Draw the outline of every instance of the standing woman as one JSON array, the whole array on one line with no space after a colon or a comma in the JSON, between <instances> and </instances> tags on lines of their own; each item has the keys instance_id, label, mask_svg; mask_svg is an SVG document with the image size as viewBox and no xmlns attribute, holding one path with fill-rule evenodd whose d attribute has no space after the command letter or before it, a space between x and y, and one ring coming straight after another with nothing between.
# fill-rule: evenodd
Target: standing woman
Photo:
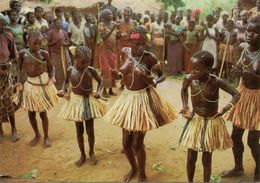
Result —
<instances>
[{"instance_id":1,"label":"standing woman","mask_svg":"<svg viewBox=\"0 0 260 183\"><path fill-rule=\"evenodd\" d=\"M116 34L116 29L117 25L113 20L113 15L111 10L109 9L103 9L101 13L101 17L103 21L99 23L98 28L98 30L100 34L102 39L102 43L100 45L100 51L99 49L100 59L99 57L101 69L104 88L103 92L103 96L105 97L109 97L109 95L115 95L113 92L112 88L115 87L115 81L112 77L112 71L116 71L117 69L117 54L116 41L117 43ZM109 92L107 93L106 89L109 89Z\"/></svg>"},{"instance_id":2,"label":"standing woman","mask_svg":"<svg viewBox=\"0 0 260 183\"><path fill-rule=\"evenodd\" d=\"M56 80L55 85L59 91L62 87L64 79L65 81L65 77L67 70L67 69L70 65L71 61L69 54L68 48L69 42L69 38L66 32L63 28L62 22L60 19L56 18L54 21L54 28L49 31L48 34L48 45L52 60L56 70L56 77L55 75Z\"/></svg>"},{"instance_id":3,"label":"standing woman","mask_svg":"<svg viewBox=\"0 0 260 183\"><path fill-rule=\"evenodd\" d=\"M153 23L152 22L151 29L151 35L153 51L156 56L160 62L162 62L164 65L164 43L165 45L164 34L165 30L163 22L162 23L163 18L163 14L161 13L160 13L157 18L157 21Z\"/></svg>"},{"instance_id":4,"label":"standing woman","mask_svg":"<svg viewBox=\"0 0 260 183\"><path fill-rule=\"evenodd\" d=\"M171 23L169 27L166 32L167 32L167 35L169 35L169 39L167 47L168 52L167 53L167 61L168 63L166 69L167 73L170 74L176 75L181 73L183 71L184 53L184 49L180 38L182 35L184 30L184 26L180 24L182 17L178 15L177 14L176 18L173 16L171 16Z\"/></svg>"},{"instance_id":5,"label":"standing woman","mask_svg":"<svg viewBox=\"0 0 260 183\"><path fill-rule=\"evenodd\" d=\"M157 92L154 87L165 80L160 64L154 55L144 49L147 41L146 33L147 33L144 26L138 26L132 30L130 35L131 47L126 47L124 50L127 56L126 60L121 68L119 73L114 75L117 79L121 78L124 82L126 87L122 94L114 105L106 115L106 118L115 125L122 128L123 136L123 146L125 154L130 164L131 168L129 172L124 178L124 182L129 182L138 172L138 182L146 182L147 178L145 172L146 154L144 147L144 139L147 131L153 129L159 128L159 127L169 123L177 117L176 110L162 97ZM157 76L155 79L152 75L152 70Z\"/></svg>"}]
</instances>

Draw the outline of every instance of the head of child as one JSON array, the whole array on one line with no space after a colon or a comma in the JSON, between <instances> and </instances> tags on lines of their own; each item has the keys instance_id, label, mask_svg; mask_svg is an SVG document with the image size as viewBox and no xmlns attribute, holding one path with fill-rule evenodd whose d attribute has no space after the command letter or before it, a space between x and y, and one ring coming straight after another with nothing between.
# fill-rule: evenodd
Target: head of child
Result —
<instances>
[{"instance_id":1,"label":"head of child","mask_svg":"<svg viewBox=\"0 0 260 183\"><path fill-rule=\"evenodd\" d=\"M162 22L164 15L163 13L159 13L157 16L157 23L161 24L160 23Z\"/></svg>"},{"instance_id":2,"label":"head of child","mask_svg":"<svg viewBox=\"0 0 260 183\"><path fill-rule=\"evenodd\" d=\"M79 11L76 10L72 12L72 19L75 24L79 24L81 21L81 15Z\"/></svg>"},{"instance_id":3,"label":"head of child","mask_svg":"<svg viewBox=\"0 0 260 183\"><path fill-rule=\"evenodd\" d=\"M57 19L54 19L54 27L59 30L62 30L63 29L63 25L61 20L59 18L55 18Z\"/></svg>"},{"instance_id":4,"label":"head of child","mask_svg":"<svg viewBox=\"0 0 260 183\"><path fill-rule=\"evenodd\" d=\"M192 70L191 74L194 79L198 79L199 80L205 78L210 74L212 67L214 63L214 58L212 54L210 52L206 51L199 51L192 56L191 60L191 64Z\"/></svg>"},{"instance_id":5,"label":"head of child","mask_svg":"<svg viewBox=\"0 0 260 183\"><path fill-rule=\"evenodd\" d=\"M88 47L84 46L78 46L76 49L74 57L75 61L75 65L78 70L83 70L87 68L90 64L91 60L91 51Z\"/></svg>"},{"instance_id":6,"label":"head of child","mask_svg":"<svg viewBox=\"0 0 260 183\"><path fill-rule=\"evenodd\" d=\"M11 10L12 9L13 9L17 11L18 14L21 10L22 4L21 6L21 1L19 0L10 0L9 6Z\"/></svg>"},{"instance_id":7,"label":"head of child","mask_svg":"<svg viewBox=\"0 0 260 183\"><path fill-rule=\"evenodd\" d=\"M111 10L107 8L107 9L102 10L101 14L101 18L106 22L109 22L113 20L113 14Z\"/></svg>"},{"instance_id":8,"label":"head of child","mask_svg":"<svg viewBox=\"0 0 260 183\"><path fill-rule=\"evenodd\" d=\"M27 36L28 42L28 44L30 51L36 52L37 51L41 49L43 37L41 33L38 29L31 29L28 33L28 38Z\"/></svg>"},{"instance_id":9,"label":"head of child","mask_svg":"<svg viewBox=\"0 0 260 183\"><path fill-rule=\"evenodd\" d=\"M257 16L251 19L247 27L246 32L246 39L247 43L251 46L253 46L259 49L260 47L260 15Z\"/></svg>"},{"instance_id":10,"label":"head of child","mask_svg":"<svg viewBox=\"0 0 260 183\"><path fill-rule=\"evenodd\" d=\"M18 15L17 10L13 9L12 9L8 11L8 16L10 20L11 23L16 23Z\"/></svg>"},{"instance_id":11,"label":"head of child","mask_svg":"<svg viewBox=\"0 0 260 183\"><path fill-rule=\"evenodd\" d=\"M44 9L41 7L39 6L35 8L35 15L37 19L39 19L43 18L44 13Z\"/></svg>"},{"instance_id":12,"label":"head of child","mask_svg":"<svg viewBox=\"0 0 260 183\"><path fill-rule=\"evenodd\" d=\"M207 24L210 29L214 24L214 16L211 14L209 14L206 18Z\"/></svg>"},{"instance_id":13,"label":"head of child","mask_svg":"<svg viewBox=\"0 0 260 183\"><path fill-rule=\"evenodd\" d=\"M44 25L42 27L41 25L41 30L40 31L43 35L47 34L48 30L48 27Z\"/></svg>"},{"instance_id":14,"label":"head of child","mask_svg":"<svg viewBox=\"0 0 260 183\"><path fill-rule=\"evenodd\" d=\"M241 20L245 22L247 22L248 18L249 18L249 14L248 11L244 10L242 10L240 14Z\"/></svg>"},{"instance_id":15,"label":"head of child","mask_svg":"<svg viewBox=\"0 0 260 183\"><path fill-rule=\"evenodd\" d=\"M228 12L224 11L223 10L222 15L223 22L226 22L228 20L229 16Z\"/></svg>"},{"instance_id":16,"label":"head of child","mask_svg":"<svg viewBox=\"0 0 260 183\"><path fill-rule=\"evenodd\" d=\"M26 14L26 18L29 23L30 24L34 24L36 19L35 14L34 12L29 12Z\"/></svg>"},{"instance_id":17,"label":"head of child","mask_svg":"<svg viewBox=\"0 0 260 183\"><path fill-rule=\"evenodd\" d=\"M190 32L194 30L195 26L196 25L194 20L190 20L189 22L188 20L188 29Z\"/></svg>"},{"instance_id":18,"label":"head of child","mask_svg":"<svg viewBox=\"0 0 260 183\"><path fill-rule=\"evenodd\" d=\"M234 23L233 20L229 19L228 21L227 19L226 27L227 31L231 32L232 31L234 27Z\"/></svg>"},{"instance_id":19,"label":"head of child","mask_svg":"<svg viewBox=\"0 0 260 183\"><path fill-rule=\"evenodd\" d=\"M5 32L6 26L6 19L1 13L0 16L0 34L3 34Z\"/></svg>"},{"instance_id":20,"label":"head of child","mask_svg":"<svg viewBox=\"0 0 260 183\"><path fill-rule=\"evenodd\" d=\"M132 9L130 7L126 7L125 9L124 7L123 14L124 19L129 20L131 17L132 13Z\"/></svg>"},{"instance_id":21,"label":"head of child","mask_svg":"<svg viewBox=\"0 0 260 183\"><path fill-rule=\"evenodd\" d=\"M146 37L147 32L146 28L142 25L138 25L140 26L137 26L133 29L131 30L130 37L131 44L132 50L132 55L134 56L138 56L142 55L145 49L145 46L147 42L147 35Z\"/></svg>"},{"instance_id":22,"label":"head of child","mask_svg":"<svg viewBox=\"0 0 260 183\"><path fill-rule=\"evenodd\" d=\"M57 7L55 10L55 14L58 19L62 19L63 13L62 8L61 7Z\"/></svg>"},{"instance_id":23,"label":"head of child","mask_svg":"<svg viewBox=\"0 0 260 183\"><path fill-rule=\"evenodd\" d=\"M179 25L182 19L183 18L179 15L178 14L175 18L175 21L176 25Z\"/></svg>"}]
</instances>

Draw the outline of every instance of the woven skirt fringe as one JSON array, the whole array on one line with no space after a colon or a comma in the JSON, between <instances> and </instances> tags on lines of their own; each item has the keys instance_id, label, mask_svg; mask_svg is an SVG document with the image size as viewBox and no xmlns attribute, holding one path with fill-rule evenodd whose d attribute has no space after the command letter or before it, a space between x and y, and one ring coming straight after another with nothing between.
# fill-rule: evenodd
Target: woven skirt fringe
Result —
<instances>
[{"instance_id":1,"label":"woven skirt fringe","mask_svg":"<svg viewBox=\"0 0 260 183\"><path fill-rule=\"evenodd\" d=\"M177 113L173 106L166 101L163 97L159 95L155 89L151 85L149 87L141 90L135 91L125 90L113 106L105 116L105 119L112 122L115 125L125 129L129 131L142 131L144 132L172 122L177 117Z\"/></svg>"},{"instance_id":2,"label":"woven skirt fringe","mask_svg":"<svg viewBox=\"0 0 260 183\"><path fill-rule=\"evenodd\" d=\"M227 120L232 121L234 125L238 127L243 129L256 130L260 130L260 90L258 89L254 90L245 88L245 87L240 81L240 83L237 89L241 95L239 100L234 107L230 109L226 116L225 116Z\"/></svg>"},{"instance_id":3,"label":"woven skirt fringe","mask_svg":"<svg viewBox=\"0 0 260 183\"><path fill-rule=\"evenodd\" d=\"M44 73L37 77L27 77L27 81L24 84L21 100L21 107L26 110L29 111L42 112L47 111L54 107L54 105L58 103L58 99L57 94L56 96L57 91L54 85L55 84L48 84L49 78L48 73Z\"/></svg>"},{"instance_id":4,"label":"woven skirt fringe","mask_svg":"<svg viewBox=\"0 0 260 183\"><path fill-rule=\"evenodd\" d=\"M106 104L100 100L97 99L92 96L86 97L79 95L77 95L72 92L70 95L70 99L66 101L59 114L59 118L71 121L80 122L88 120L92 118L93 119L99 118L103 117L106 111Z\"/></svg>"},{"instance_id":5,"label":"woven skirt fringe","mask_svg":"<svg viewBox=\"0 0 260 183\"><path fill-rule=\"evenodd\" d=\"M219 117L215 119L210 118L206 118L196 115L190 120L189 120L185 126L183 131L179 142L181 146L197 151L208 152L212 152L217 149L218 150L225 150L233 146L232 140L229 134L225 125L225 122L222 117Z\"/></svg>"}]
</instances>

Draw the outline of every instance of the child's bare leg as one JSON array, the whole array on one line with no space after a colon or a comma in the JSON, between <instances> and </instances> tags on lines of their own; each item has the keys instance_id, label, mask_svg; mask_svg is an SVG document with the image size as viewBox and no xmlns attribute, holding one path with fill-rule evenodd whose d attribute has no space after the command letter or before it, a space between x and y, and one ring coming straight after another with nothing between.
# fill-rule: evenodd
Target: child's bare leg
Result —
<instances>
[{"instance_id":1,"label":"child's bare leg","mask_svg":"<svg viewBox=\"0 0 260 183\"><path fill-rule=\"evenodd\" d=\"M136 154L137 159L138 163L138 168L139 173L138 178L138 182L146 182L147 180L146 174L145 171L146 157L146 153L144 147L144 141L145 133L139 132L135 132L133 138L133 148Z\"/></svg>"},{"instance_id":2,"label":"child's bare leg","mask_svg":"<svg viewBox=\"0 0 260 183\"><path fill-rule=\"evenodd\" d=\"M36 118L36 112L32 111L29 111L28 114L30 123L34 131L35 135L35 137L30 141L29 145L31 146L35 146L39 141L40 137L41 137L39 132L37 123Z\"/></svg>"},{"instance_id":3,"label":"child's bare leg","mask_svg":"<svg viewBox=\"0 0 260 183\"><path fill-rule=\"evenodd\" d=\"M187 163L186 165L188 180L189 182L193 182L194 175L196 166L197 156L197 151L191 150L193 149L188 149Z\"/></svg>"},{"instance_id":4,"label":"child's bare leg","mask_svg":"<svg viewBox=\"0 0 260 183\"><path fill-rule=\"evenodd\" d=\"M260 135L260 131L249 131L248 138L248 144L251 150L251 153L255 161L256 166L255 168L254 177L254 181L259 182L260 180L260 156L259 158L260 152L260 146L259 141Z\"/></svg>"},{"instance_id":5,"label":"child's bare leg","mask_svg":"<svg viewBox=\"0 0 260 183\"><path fill-rule=\"evenodd\" d=\"M47 115L47 112L40 112L40 117L42 121L42 125L44 134L44 147L46 148L51 147L50 141L49 140L48 131L49 123Z\"/></svg>"},{"instance_id":6,"label":"child's bare leg","mask_svg":"<svg viewBox=\"0 0 260 183\"><path fill-rule=\"evenodd\" d=\"M88 135L89 151L90 160L92 165L96 164L97 162L94 152L94 145L95 141L94 130L94 121L95 120L92 119L88 120L85 122L87 134Z\"/></svg>"},{"instance_id":7,"label":"child's bare leg","mask_svg":"<svg viewBox=\"0 0 260 183\"><path fill-rule=\"evenodd\" d=\"M223 177L227 177L242 176L244 171L243 166L243 157L244 147L242 139L243 135L245 130L237 127L235 126L233 126L232 134L231 137L234 145L232 149L233 151L234 159L235 163L235 167L233 169L226 171L222 172L221 175Z\"/></svg>"},{"instance_id":8,"label":"child's bare leg","mask_svg":"<svg viewBox=\"0 0 260 183\"><path fill-rule=\"evenodd\" d=\"M124 176L124 182L130 182L132 178L134 178L137 172L137 164L135 158L134 152L132 148L132 139L133 135L132 133L128 131L123 129L123 146L125 154L131 166L131 171L130 169L129 173Z\"/></svg>"},{"instance_id":9,"label":"child's bare leg","mask_svg":"<svg viewBox=\"0 0 260 183\"><path fill-rule=\"evenodd\" d=\"M20 137L17 133L15 122L15 118L14 114L9 114L9 119L11 126L12 130L11 131L12 135L11 136L11 141L14 142L18 141L20 138Z\"/></svg>"},{"instance_id":10,"label":"child's bare leg","mask_svg":"<svg viewBox=\"0 0 260 183\"><path fill-rule=\"evenodd\" d=\"M4 138L3 135L2 122L0 122L0 142L1 144Z\"/></svg>"},{"instance_id":11,"label":"child's bare leg","mask_svg":"<svg viewBox=\"0 0 260 183\"><path fill-rule=\"evenodd\" d=\"M106 88L104 88L102 94L103 97L108 98L109 98L109 96L107 92Z\"/></svg>"},{"instance_id":12,"label":"child's bare leg","mask_svg":"<svg viewBox=\"0 0 260 183\"><path fill-rule=\"evenodd\" d=\"M204 182L208 182L210 181L211 171L212 154L212 153L207 152L203 152L202 159L203 168L204 176Z\"/></svg>"},{"instance_id":13,"label":"child's bare leg","mask_svg":"<svg viewBox=\"0 0 260 183\"><path fill-rule=\"evenodd\" d=\"M83 122L75 122L76 127L77 139L79 148L81 153L81 157L80 158L75 164L79 167L85 162L86 157L84 147L84 136L83 138L84 131L84 127Z\"/></svg>"},{"instance_id":14,"label":"child's bare leg","mask_svg":"<svg viewBox=\"0 0 260 183\"><path fill-rule=\"evenodd\" d=\"M113 91L113 89L111 87L109 90L109 94L112 95L116 95Z\"/></svg>"}]
</instances>

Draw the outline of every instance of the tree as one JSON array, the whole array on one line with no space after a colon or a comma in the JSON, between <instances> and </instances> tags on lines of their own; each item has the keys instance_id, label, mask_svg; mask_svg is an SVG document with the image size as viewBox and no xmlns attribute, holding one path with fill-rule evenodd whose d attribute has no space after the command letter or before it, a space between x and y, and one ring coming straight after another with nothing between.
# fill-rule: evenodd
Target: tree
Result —
<instances>
[{"instance_id":1,"label":"tree","mask_svg":"<svg viewBox=\"0 0 260 183\"><path fill-rule=\"evenodd\" d=\"M157 0L158 2L162 2L165 6L166 9L171 6L173 6L176 11L179 7L184 7L185 5L185 3L181 0Z\"/></svg>"}]
</instances>

